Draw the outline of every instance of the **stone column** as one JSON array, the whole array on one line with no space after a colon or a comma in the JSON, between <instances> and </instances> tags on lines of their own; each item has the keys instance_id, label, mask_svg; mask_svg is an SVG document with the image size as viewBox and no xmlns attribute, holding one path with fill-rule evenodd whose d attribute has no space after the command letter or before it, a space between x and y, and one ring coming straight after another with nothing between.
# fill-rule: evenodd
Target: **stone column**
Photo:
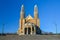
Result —
<instances>
[{"instance_id":1,"label":"stone column","mask_svg":"<svg viewBox=\"0 0 60 40\"><path fill-rule=\"evenodd\" d=\"M36 28L34 26L34 36L36 33Z\"/></svg>"},{"instance_id":2,"label":"stone column","mask_svg":"<svg viewBox=\"0 0 60 40\"><path fill-rule=\"evenodd\" d=\"M27 36L28 34L28 26L27 28Z\"/></svg>"},{"instance_id":3,"label":"stone column","mask_svg":"<svg viewBox=\"0 0 60 40\"><path fill-rule=\"evenodd\" d=\"M32 34L32 25L31 27L31 36Z\"/></svg>"}]
</instances>

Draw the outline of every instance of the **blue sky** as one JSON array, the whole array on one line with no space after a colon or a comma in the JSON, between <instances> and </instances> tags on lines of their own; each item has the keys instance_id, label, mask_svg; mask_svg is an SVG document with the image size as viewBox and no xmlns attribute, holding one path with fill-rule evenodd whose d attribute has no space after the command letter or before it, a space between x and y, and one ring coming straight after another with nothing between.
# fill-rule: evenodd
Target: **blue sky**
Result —
<instances>
[{"instance_id":1,"label":"blue sky","mask_svg":"<svg viewBox=\"0 0 60 40\"><path fill-rule=\"evenodd\" d=\"M58 0L0 0L0 33L2 33L3 22L5 24L4 29L4 33L13 33L17 32L17 31L19 27L19 21L20 15L21 5L24 4L25 12L26 17L29 13L33 18L34 14L33 16L34 12L34 5L37 4L38 5L38 9L40 22L40 26L41 30L42 30L46 32L51 32L56 33L56 29L55 22L57 25L57 32L60 33L60 1Z\"/></svg>"}]
</instances>

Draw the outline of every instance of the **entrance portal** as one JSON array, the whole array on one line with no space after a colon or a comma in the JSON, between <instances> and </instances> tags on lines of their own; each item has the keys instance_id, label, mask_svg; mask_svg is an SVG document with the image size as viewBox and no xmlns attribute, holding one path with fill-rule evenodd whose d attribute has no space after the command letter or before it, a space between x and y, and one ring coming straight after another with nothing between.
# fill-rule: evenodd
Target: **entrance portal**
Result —
<instances>
[{"instance_id":1,"label":"entrance portal","mask_svg":"<svg viewBox=\"0 0 60 40\"><path fill-rule=\"evenodd\" d=\"M31 32L31 28L26 28L24 29L25 33L26 34L30 34Z\"/></svg>"},{"instance_id":2,"label":"entrance portal","mask_svg":"<svg viewBox=\"0 0 60 40\"><path fill-rule=\"evenodd\" d=\"M27 28L25 28L25 34L27 34Z\"/></svg>"},{"instance_id":3,"label":"entrance portal","mask_svg":"<svg viewBox=\"0 0 60 40\"><path fill-rule=\"evenodd\" d=\"M28 34L32 33L31 32L31 28L28 28Z\"/></svg>"}]
</instances>

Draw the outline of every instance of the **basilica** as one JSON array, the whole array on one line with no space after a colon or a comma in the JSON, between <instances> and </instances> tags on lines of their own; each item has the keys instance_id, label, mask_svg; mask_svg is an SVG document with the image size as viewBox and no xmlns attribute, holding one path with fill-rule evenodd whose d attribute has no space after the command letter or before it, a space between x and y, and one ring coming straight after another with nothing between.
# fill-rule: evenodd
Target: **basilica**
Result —
<instances>
[{"instance_id":1,"label":"basilica","mask_svg":"<svg viewBox=\"0 0 60 40\"><path fill-rule=\"evenodd\" d=\"M19 27L17 33L19 35L32 35L41 34L40 25L40 20L38 16L38 6L36 4L34 7L34 17L33 17L29 15L25 18L25 16L24 5L21 6L20 16L19 23Z\"/></svg>"}]
</instances>

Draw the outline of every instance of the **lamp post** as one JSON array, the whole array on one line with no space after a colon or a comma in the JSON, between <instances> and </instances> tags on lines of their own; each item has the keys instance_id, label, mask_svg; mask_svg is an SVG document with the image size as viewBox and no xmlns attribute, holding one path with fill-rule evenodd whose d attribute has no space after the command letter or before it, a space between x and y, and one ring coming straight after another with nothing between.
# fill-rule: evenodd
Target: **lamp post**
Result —
<instances>
[{"instance_id":1,"label":"lamp post","mask_svg":"<svg viewBox=\"0 0 60 40\"><path fill-rule=\"evenodd\" d=\"M56 32L56 36L57 34L57 24L55 22Z\"/></svg>"},{"instance_id":2,"label":"lamp post","mask_svg":"<svg viewBox=\"0 0 60 40\"><path fill-rule=\"evenodd\" d=\"M2 29L2 34L4 34L4 28L5 24L3 24Z\"/></svg>"}]
</instances>

